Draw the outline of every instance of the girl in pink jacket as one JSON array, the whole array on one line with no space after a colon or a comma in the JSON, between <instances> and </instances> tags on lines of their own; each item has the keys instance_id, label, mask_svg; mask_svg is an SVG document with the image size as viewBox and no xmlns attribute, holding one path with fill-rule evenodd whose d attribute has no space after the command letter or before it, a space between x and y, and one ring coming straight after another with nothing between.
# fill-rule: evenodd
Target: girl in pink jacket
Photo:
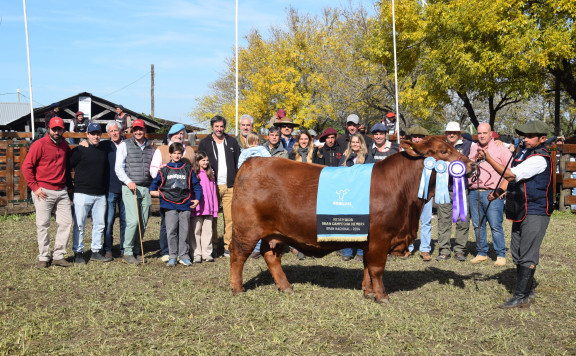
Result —
<instances>
[{"instance_id":1,"label":"girl in pink jacket","mask_svg":"<svg viewBox=\"0 0 576 356\"><path fill-rule=\"evenodd\" d=\"M199 151L195 156L194 170L200 182L202 189L202 198L196 208L192 210L191 214L193 227L190 234L190 242L194 257L193 258L193 263L209 262L213 262L212 251L213 251L212 238L213 231L212 227L213 219L217 218L219 206L214 172L210 165L209 158L205 152Z\"/></svg>"}]
</instances>

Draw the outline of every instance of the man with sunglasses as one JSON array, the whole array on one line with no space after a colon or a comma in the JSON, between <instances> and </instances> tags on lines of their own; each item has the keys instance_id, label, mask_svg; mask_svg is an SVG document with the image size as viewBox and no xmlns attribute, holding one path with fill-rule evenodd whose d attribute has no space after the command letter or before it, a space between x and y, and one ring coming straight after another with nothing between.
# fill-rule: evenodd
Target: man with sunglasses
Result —
<instances>
[{"instance_id":1,"label":"man with sunglasses","mask_svg":"<svg viewBox=\"0 0 576 356\"><path fill-rule=\"evenodd\" d=\"M478 150L478 160L484 159L495 169L498 174L503 174L504 179L498 188L488 196L491 201L501 197L506 193L505 211L507 219L513 221L512 227L510 249L513 261L517 268L517 278L515 290L511 299L498 307L506 308L528 307L534 299L534 275L536 267L539 263L539 252L553 209L553 196L551 159L549 151L544 146L547 137L548 127L545 123L539 120L532 120L518 127L515 132L524 137L523 141L525 146L511 164L511 168L507 168L492 157L490 153L485 150Z\"/></svg>"},{"instance_id":2,"label":"man with sunglasses","mask_svg":"<svg viewBox=\"0 0 576 356\"><path fill-rule=\"evenodd\" d=\"M277 113L277 121L273 123L273 125L279 127L281 131L281 135L280 140L284 148L287 152L291 152L292 148L296 141L296 139L292 135L293 129L299 126L299 125L295 123L289 118L287 118L284 110L280 109Z\"/></svg>"},{"instance_id":3,"label":"man with sunglasses","mask_svg":"<svg viewBox=\"0 0 576 356\"><path fill-rule=\"evenodd\" d=\"M71 180L67 164L67 160L70 154L70 148L63 138L64 124L62 118L56 116L51 118L47 135L32 144L22 165L22 173L31 190L36 213L37 237L39 251L38 260L38 268L48 268L51 259L54 266L68 267L73 265L65 259L68 237L73 223L70 200L66 187L71 188ZM58 227L56 232L53 252L51 257L50 250L49 228L52 212L55 212L55 216Z\"/></svg>"}]
</instances>

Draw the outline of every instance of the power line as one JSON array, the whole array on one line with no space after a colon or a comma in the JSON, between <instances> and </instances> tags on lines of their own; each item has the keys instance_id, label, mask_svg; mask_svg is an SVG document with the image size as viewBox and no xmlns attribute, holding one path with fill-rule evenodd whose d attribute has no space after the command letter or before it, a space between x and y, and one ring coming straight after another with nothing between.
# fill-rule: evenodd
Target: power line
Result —
<instances>
[{"instance_id":1,"label":"power line","mask_svg":"<svg viewBox=\"0 0 576 356\"><path fill-rule=\"evenodd\" d=\"M151 72L149 71L142 76L137 79L131 83L119 89L109 93L103 96L104 97L106 97L118 92L132 85L149 75L150 75Z\"/></svg>"}]
</instances>

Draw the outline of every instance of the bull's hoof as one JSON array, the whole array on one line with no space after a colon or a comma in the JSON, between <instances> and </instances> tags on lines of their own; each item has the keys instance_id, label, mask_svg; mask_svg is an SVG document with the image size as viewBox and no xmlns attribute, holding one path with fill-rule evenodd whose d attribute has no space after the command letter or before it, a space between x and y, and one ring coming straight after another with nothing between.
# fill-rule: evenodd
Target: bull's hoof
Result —
<instances>
[{"instance_id":1,"label":"bull's hoof","mask_svg":"<svg viewBox=\"0 0 576 356\"><path fill-rule=\"evenodd\" d=\"M368 293L363 296L367 299L370 299L375 300L376 297L374 293Z\"/></svg>"},{"instance_id":2,"label":"bull's hoof","mask_svg":"<svg viewBox=\"0 0 576 356\"><path fill-rule=\"evenodd\" d=\"M379 299L374 300L377 302L375 303L384 304L389 304L389 299L388 297L384 297L378 300Z\"/></svg>"},{"instance_id":3,"label":"bull's hoof","mask_svg":"<svg viewBox=\"0 0 576 356\"><path fill-rule=\"evenodd\" d=\"M291 288L287 288L283 290L280 291L285 294L292 295L294 294L294 290L290 287Z\"/></svg>"},{"instance_id":4,"label":"bull's hoof","mask_svg":"<svg viewBox=\"0 0 576 356\"><path fill-rule=\"evenodd\" d=\"M244 288L236 289L237 288L232 288L232 292L233 296L236 296L243 293L244 292L245 292Z\"/></svg>"}]
</instances>

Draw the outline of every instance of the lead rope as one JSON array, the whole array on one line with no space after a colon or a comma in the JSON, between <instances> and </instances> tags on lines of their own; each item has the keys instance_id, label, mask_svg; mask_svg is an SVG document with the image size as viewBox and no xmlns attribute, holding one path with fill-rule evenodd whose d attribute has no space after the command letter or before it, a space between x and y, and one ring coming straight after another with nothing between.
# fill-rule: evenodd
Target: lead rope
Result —
<instances>
[{"instance_id":1,"label":"lead rope","mask_svg":"<svg viewBox=\"0 0 576 356\"><path fill-rule=\"evenodd\" d=\"M486 210L483 214L482 218L481 220L479 215L480 213L480 185L479 181L480 175L480 167L478 163L475 168L473 175L471 179L472 183L476 182L477 186L477 202L478 222L478 227L475 231L477 247L477 250L479 250L480 244L480 235L482 226L481 221L483 222L484 217L486 214Z\"/></svg>"}]
</instances>

